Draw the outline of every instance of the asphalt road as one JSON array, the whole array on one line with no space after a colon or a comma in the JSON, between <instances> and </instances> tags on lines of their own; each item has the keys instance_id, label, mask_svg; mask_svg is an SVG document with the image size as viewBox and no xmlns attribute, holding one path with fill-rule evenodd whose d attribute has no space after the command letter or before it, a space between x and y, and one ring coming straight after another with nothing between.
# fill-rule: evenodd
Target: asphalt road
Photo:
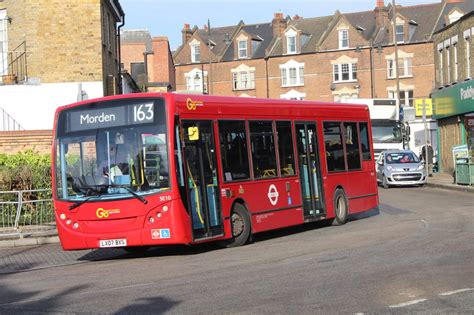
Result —
<instances>
[{"instance_id":1,"label":"asphalt road","mask_svg":"<svg viewBox=\"0 0 474 315\"><path fill-rule=\"evenodd\" d=\"M57 245L0 250L0 314L53 312L64 313L209 313L397 313L418 312L423 314L461 312L474 313L474 206L472 194L427 188L404 188L400 189L380 190L381 200L380 210L373 211L362 217L355 218L342 227L327 227L320 223L258 235L254 243L240 248L222 249L209 245L193 247L157 248L144 255L129 255L119 249L103 251L62 252Z\"/></svg>"}]
</instances>

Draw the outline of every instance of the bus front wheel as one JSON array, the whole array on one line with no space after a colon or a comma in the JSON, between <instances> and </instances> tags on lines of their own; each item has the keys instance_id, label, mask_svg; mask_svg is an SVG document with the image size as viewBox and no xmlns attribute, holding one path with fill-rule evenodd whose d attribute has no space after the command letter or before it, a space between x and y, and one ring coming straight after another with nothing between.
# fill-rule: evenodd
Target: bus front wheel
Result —
<instances>
[{"instance_id":1,"label":"bus front wheel","mask_svg":"<svg viewBox=\"0 0 474 315\"><path fill-rule=\"evenodd\" d=\"M248 241L250 237L251 229L250 219L245 207L241 204L238 203L234 205L231 215L231 227L232 237L227 243L227 247L236 247L244 245Z\"/></svg>"},{"instance_id":2,"label":"bus front wheel","mask_svg":"<svg viewBox=\"0 0 474 315\"><path fill-rule=\"evenodd\" d=\"M334 197L334 207L335 217L332 222L332 225L337 226L339 226L345 224L347 220L348 216L348 202L345 194L343 190L338 188L335 192Z\"/></svg>"}]
</instances>

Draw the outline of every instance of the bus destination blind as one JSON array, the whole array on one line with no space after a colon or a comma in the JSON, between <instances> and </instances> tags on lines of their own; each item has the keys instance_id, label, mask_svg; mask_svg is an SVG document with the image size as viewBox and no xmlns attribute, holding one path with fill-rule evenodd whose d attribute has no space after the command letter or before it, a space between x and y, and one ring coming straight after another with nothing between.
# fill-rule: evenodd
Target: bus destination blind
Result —
<instances>
[{"instance_id":1,"label":"bus destination blind","mask_svg":"<svg viewBox=\"0 0 474 315\"><path fill-rule=\"evenodd\" d=\"M149 123L154 123L154 103L149 103L117 106L97 109L91 109L79 111L72 111L67 113L67 132L73 132L94 129L98 129L122 126Z\"/></svg>"}]
</instances>

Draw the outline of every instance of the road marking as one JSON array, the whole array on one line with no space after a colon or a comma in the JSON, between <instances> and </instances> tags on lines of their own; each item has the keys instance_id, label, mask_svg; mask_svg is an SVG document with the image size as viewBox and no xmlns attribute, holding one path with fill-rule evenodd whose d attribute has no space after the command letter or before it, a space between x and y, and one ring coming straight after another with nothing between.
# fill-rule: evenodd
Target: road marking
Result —
<instances>
[{"instance_id":1,"label":"road marking","mask_svg":"<svg viewBox=\"0 0 474 315\"><path fill-rule=\"evenodd\" d=\"M467 292L469 291L473 291L474 289L474 288L465 288L463 289L455 290L442 293L439 294L439 296L448 296L453 295L459 293Z\"/></svg>"},{"instance_id":2,"label":"road marking","mask_svg":"<svg viewBox=\"0 0 474 315\"><path fill-rule=\"evenodd\" d=\"M414 300L403 303L398 304L394 305L390 305L389 308L399 308L416 304L426 301L428 299L416 299L418 300Z\"/></svg>"}]
</instances>

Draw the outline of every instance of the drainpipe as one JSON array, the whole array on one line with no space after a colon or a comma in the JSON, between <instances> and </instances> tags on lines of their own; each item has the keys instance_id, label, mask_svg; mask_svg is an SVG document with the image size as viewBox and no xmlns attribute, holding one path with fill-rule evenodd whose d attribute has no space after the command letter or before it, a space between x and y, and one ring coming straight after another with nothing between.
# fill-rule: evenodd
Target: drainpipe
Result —
<instances>
[{"instance_id":1,"label":"drainpipe","mask_svg":"<svg viewBox=\"0 0 474 315\"><path fill-rule=\"evenodd\" d=\"M265 60L266 79L266 98L269 98L269 84L268 67L268 60L269 58L267 57L263 59Z\"/></svg>"},{"instance_id":2,"label":"drainpipe","mask_svg":"<svg viewBox=\"0 0 474 315\"><path fill-rule=\"evenodd\" d=\"M122 94L123 92L122 82L121 67L121 42L120 37L121 39L120 32L122 27L124 27L125 23L125 13L123 13L122 17L121 15L122 21L122 23L118 26L117 31L117 41L118 45L117 49L118 69L118 94Z\"/></svg>"},{"instance_id":3,"label":"drainpipe","mask_svg":"<svg viewBox=\"0 0 474 315\"><path fill-rule=\"evenodd\" d=\"M373 41L371 39L370 44L370 72L371 90L371 98L373 99L375 94L374 89L375 91L374 80L374 66L373 53L374 49L373 45Z\"/></svg>"}]
</instances>

